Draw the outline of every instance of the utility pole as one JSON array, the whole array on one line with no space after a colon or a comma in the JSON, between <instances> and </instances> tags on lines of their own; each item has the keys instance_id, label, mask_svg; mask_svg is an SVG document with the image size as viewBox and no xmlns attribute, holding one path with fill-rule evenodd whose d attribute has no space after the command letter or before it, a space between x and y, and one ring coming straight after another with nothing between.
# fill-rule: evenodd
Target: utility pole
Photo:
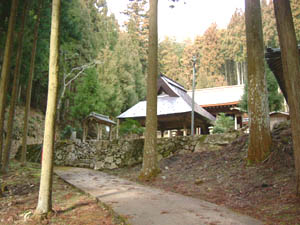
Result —
<instances>
[{"instance_id":1,"label":"utility pole","mask_svg":"<svg viewBox=\"0 0 300 225\"><path fill-rule=\"evenodd\" d=\"M195 96L194 98L195 92L194 94L195 90L195 72L196 74L195 68L196 60L196 56L193 56L192 60L193 64L193 76L192 91L192 108L191 123L191 136L194 136L194 110L195 106L194 104L194 100Z\"/></svg>"}]
</instances>

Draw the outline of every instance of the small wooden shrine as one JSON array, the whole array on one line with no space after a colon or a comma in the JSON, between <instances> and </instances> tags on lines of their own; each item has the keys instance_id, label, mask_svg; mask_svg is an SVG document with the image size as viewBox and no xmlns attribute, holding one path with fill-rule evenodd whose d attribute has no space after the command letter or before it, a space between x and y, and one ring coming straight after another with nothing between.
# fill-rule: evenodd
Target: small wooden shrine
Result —
<instances>
[{"instance_id":1,"label":"small wooden shrine","mask_svg":"<svg viewBox=\"0 0 300 225\"><path fill-rule=\"evenodd\" d=\"M97 128L97 140L101 140L102 138L102 127L100 126L104 125L109 127L109 140L113 139L112 138L112 127L116 125L117 124L113 121L109 119L109 116L104 115L93 112L92 111L83 121L83 142L85 142L86 141L89 129L89 125L92 123L95 123Z\"/></svg>"}]
</instances>

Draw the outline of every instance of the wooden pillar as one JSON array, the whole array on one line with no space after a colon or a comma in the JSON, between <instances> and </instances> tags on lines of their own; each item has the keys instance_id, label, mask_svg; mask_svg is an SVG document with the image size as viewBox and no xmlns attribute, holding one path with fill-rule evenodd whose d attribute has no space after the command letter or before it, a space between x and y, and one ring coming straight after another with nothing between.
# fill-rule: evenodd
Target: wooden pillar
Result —
<instances>
[{"instance_id":1,"label":"wooden pillar","mask_svg":"<svg viewBox=\"0 0 300 225\"><path fill-rule=\"evenodd\" d=\"M102 140L103 138L102 132L102 128L99 123L99 140Z\"/></svg>"},{"instance_id":2,"label":"wooden pillar","mask_svg":"<svg viewBox=\"0 0 300 225\"><path fill-rule=\"evenodd\" d=\"M234 115L235 123L234 121L235 130L237 130L238 129L237 116L235 113Z\"/></svg>"},{"instance_id":3,"label":"wooden pillar","mask_svg":"<svg viewBox=\"0 0 300 225\"><path fill-rule=\"evenodd\" d=\"M168 137L171 137L171 130L168 130Z\"/></svg>"},{"instance_id":4,"label":"wooden pillar","mask_svg":"<svg viewBox=\"0 0 300 225\"><path fill-rule=\"evenodd\" d=\"M161 130L161 138L165 137L164 136L164 130Z\"/></svg>"},{"instance_id":5,"label":"wooden pillar","mask_svg":"<svg viewBox=\"0 0 300 225\"><path fill-rule=\"evenodd\" d=\"M87 132L87 123L86 119L83 123L83 140L81 141L86 142Z\"/></svg>"},{"instance_id":6,"label":"wooden pillar","mask_svg":"<svg viewBox=\"0 0 300 225\"><path fill-rule=\"evenodd\" d=\"M185 123L184 125L184 129L183 136L187 136L187 127Z\"/></svg>"},{"instance_id":7,"label":"wooden pillar","mask_svg":"<svg viewBox=\"0 0 300 225\"><path fill-rule=\"evenodd\" d=\"M109 140L112 140L112 126L110 124L109 129Z\"/></svg>"},{"instance_id":8,"label":"wooden pillar","mask_svg":"<svg viewBox=\"0 0 300 225\"><path fill-rule=\"evenodd\" d=\"M120 138L119 137L119 131L120 121L121 120L117 119L117 123L116 132L116 139Z\"/></svg>"},{"instance_id":9,"label":"wooden pillar","mask_svg":"<svg viewBox=\"0 0 300 225\"><path fill-rule=\"evenodd\" d=\"M244 127L243 126L242 121L243 121L243 117L240 115L238 118L239 129L240 128Z\"/></svg>"},{"instance_id":10,"label":"wooden pillar","mask_svg":"<svg viewBox=\"0 0 300 225\"><path fill-rule=\"evenodd\" d=\"M102 137L102 133L101 124L100 123L97 123L97 140L98 140L102 139L101 135Z\"/></svg>"}]
</instances>

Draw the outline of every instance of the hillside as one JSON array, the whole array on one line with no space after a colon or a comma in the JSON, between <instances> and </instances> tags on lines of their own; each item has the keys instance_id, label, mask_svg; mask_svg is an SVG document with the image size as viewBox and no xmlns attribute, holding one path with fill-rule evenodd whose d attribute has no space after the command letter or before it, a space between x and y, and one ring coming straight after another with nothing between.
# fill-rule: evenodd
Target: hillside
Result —
<instances>
[{"instance_id":1,"label":"hillside","mask_svg":"<svg viewBox=\"0 0 300 225\"><path fill-rule=\"evenodd\" d=\"M161 173L155 181L145 184L193 197L198 198L230 208L243 214L258 218L266 224L300 224L300 201L295 195L295 174L291 134L291 130L288 124L284 123L275 128L272 134L273 142L271 155L264 162L258 165L247 165L247 145L248 135L243 135L231 144L218 151L208 151L196 152L188 154L178 154L160 161ZM114 174L136 182L141 166L137 166L129 169L119 169L112 172Z\"/></svg>"},{"instance_id":2,"label":"hillside","mask_svg":"<svg viewBox=\"0 0 300 225\"><path fill-rule=\"evenodd\" d=\"M42 112L38 110L32 108L30 112L28 130L28 134L27 143L30 144L36 144L41 143L43 142L44 122L44 116ZM11 153L11 157L13 157L17 151L17 149L22 143L23 130L25 107L23 106L17 106L16 108L14 122L13 137ZM5 120L5 132L6 130L6 126L7 120ZM8 109L6 113L6 119L8 116Z\"/></svg>"}]
</instances>

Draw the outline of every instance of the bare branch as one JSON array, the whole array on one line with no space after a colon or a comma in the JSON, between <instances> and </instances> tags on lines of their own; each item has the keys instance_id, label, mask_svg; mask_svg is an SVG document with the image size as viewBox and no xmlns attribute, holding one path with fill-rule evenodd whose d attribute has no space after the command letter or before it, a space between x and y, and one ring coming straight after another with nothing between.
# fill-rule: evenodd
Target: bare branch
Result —
<instances>
[{"instance_id":1,"label":"bare branch","mask_svg":"<svg viewBox=\"0 0 300 225\"><path fill-rule=\"evenodd\" d=\"M64 80L65 80L70 76L72 75L74 71L81 70L79 71L84 70L95 65L97 63L95 62L90 62L90 63L82 65L83 66L80 66L73 68L72 69L68 74L64 74Z\"/></svg>"}]
</instances>

